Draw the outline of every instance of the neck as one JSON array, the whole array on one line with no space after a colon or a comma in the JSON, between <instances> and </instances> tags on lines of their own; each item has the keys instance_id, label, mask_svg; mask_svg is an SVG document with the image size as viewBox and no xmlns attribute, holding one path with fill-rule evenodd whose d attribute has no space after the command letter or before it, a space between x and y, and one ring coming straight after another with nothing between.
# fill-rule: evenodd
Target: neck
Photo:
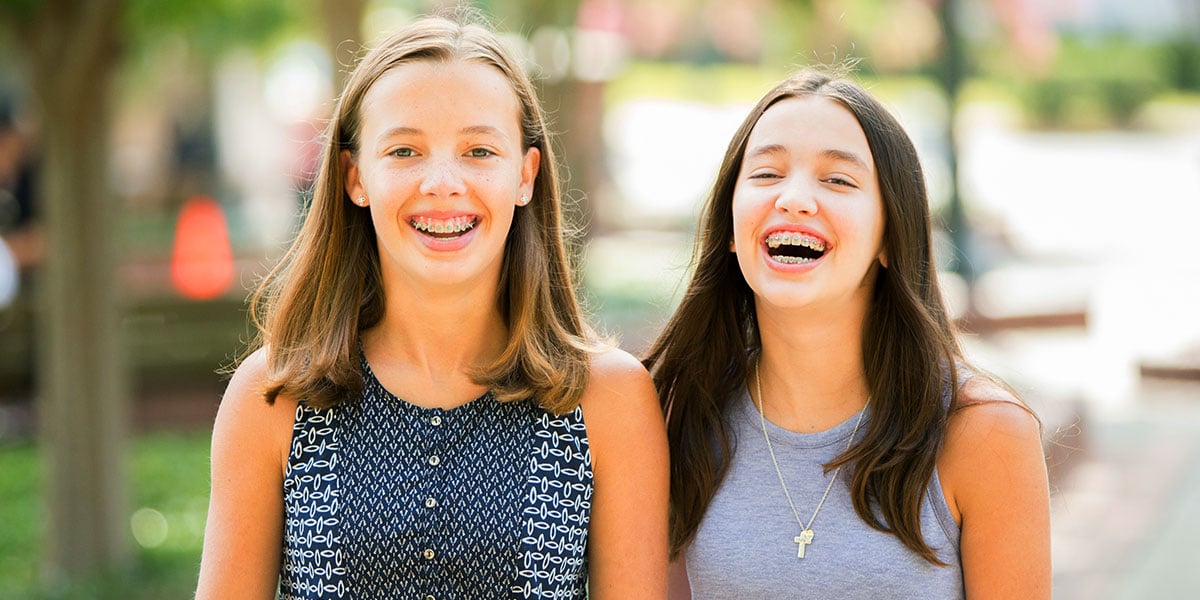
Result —
<instances>
[{"instance_id":1,"label":"neck","mask_svg":"<svg viewBox=\"0 0 1200 600\"><path fill-rule=\"evenodd\" d=\"M376 375L387 389L408 401L418 405L448 407L460 404L484 392L485 388L473 382L470 374L488 365L499 356L507 343L508 332L499 309L495 284L470 285L468 289L414 289L410 287L387 286L385 313L379 323L363 333L364 350Z\"/></svg>"},{"instance_id":2,"label":"neck","mask_svg":"<svg viewBox=\"0 0 1200 600\"><path fill-rule=\"evenodd\" d=\"M773 308L758 302L757 316L762 345L758 376L761 382L762 398L756 398L768 419L786 429L802 432L824 431L844 421L863 408L867 401L868 389L862 359L862 341L866 307L828 311L817 314L806 311ZM750 388L757 395L753 379Z\"/></svg>"}]
</instances>

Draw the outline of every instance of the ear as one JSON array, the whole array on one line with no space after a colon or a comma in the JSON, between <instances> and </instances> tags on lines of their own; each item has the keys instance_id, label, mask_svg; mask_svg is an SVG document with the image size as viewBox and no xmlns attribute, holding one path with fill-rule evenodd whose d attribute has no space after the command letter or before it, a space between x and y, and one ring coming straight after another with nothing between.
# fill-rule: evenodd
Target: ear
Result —
<instances>
[{"instance_id":1,"label":"ear","mask_svg":"<svg viewBox=\"0 0 1200 600\"><path fill-rule=\"evenodd\" d=\"M515 203L520 204L519 198L524 197L529 199L533 199L533 192L540 165L540 149L536 147L531 146L525 153L522 166L521 175L521 181Z\"/></svg>"},{"instance_id":2,"label":"ear","mask_svg":"<svg viewBox=\"0 0 1200 600\"><path fill-rule=\"evenodd\" d=\"M361 181L359 169L352 153L348 150L342 150L339 155L342 169L345 175L344 188L348 198L353 202L359 198L366 198L366 191Z\"/></svg>"},{"instance_id":3,"label":"ear","mask_svg":"<svg viewBox=\"0 0 1200 600\"><path fill-rule=\"evenodd\" d=\"M888 268L888 259L886 250L881 250L877 258L878 258L879 262L883 268Z\"/></svg>"},{"instance_id":4,"label":"ear","mask_svg":"<svg viewBox=\"0 0 1200 600\"><path fill-rule=\"evenodd\" d=\"M736 254L736 248L735 241L731 238L729 242L729 251Z\"/></svg>"}]
</instances>

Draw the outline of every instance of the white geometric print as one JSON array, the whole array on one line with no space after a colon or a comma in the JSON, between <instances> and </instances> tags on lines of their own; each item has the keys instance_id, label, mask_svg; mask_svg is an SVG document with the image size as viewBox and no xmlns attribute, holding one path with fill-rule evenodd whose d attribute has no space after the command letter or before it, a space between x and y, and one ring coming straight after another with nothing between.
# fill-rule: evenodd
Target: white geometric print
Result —
<instances>
[{"instance_id":1,"label":"white geometric print","mask_svg":"<svg viewBox=\"0 0 1200 600\"><path fill-rule=\"evenodd\" d=\"M521 512L524 520L521 542L523 553L521 565L517 573L519 582L510 589L516 598L585 598L586 570L585 560L592 491L591 460L581 408L577 407L572 413L558 417L542 412L534 429L532 463L527 482L527 503Z\"/></svg>"},{"instance_id":2,"label":"white geometric print","mask_svg":"<svg viewBox=\"0 0 1200 600\"><path fill-rule=\"evenodd\" d=\"M587 537L593 484L590 453L581 408L556 418L530 401L499 403L490 393L452 410L421 408L398 399L381 386L363 360L364 390L360 399L326 410L298 408L284 489L285 531L279 597L285 600L315 598L585 598Z\"/></svg>"}]
</instances>

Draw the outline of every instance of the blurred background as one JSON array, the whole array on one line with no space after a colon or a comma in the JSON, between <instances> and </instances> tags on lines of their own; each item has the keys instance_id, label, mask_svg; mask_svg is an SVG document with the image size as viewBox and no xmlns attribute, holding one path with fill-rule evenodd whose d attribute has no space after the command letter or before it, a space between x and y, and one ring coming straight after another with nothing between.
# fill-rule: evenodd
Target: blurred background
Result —
<instances>
[{"instance_id":1,"label":"blurred background","mask_svg":"<svg viewBox=\"0 0 1200 600\"><path fill-rule=\"evenodd\" d=\"M1055 595L1060 598L1200 598L1195 542L1200 529L1200 264L1194 258L1200 210L1200 0L494 0L474 2L527 60L553 121L567 171L571 216L582 229L575 257L590 312L629 352L643 352L677 301L687 277L698 210L730 136L755 100L797 66L859 60L856 76L897 113L921 152L938 226L938 265L972 360L1008 379L1043 417L1051 477ZM190 598L197 575L208 492L208 440L224 381L216 371L234 359L250 336L244 299L296 231L316 166L320 137L341 82L364 46L419 15L455 4L425 0L6 0L0 7L0 425L0 598Z\"/></svg>"}]
</instances>

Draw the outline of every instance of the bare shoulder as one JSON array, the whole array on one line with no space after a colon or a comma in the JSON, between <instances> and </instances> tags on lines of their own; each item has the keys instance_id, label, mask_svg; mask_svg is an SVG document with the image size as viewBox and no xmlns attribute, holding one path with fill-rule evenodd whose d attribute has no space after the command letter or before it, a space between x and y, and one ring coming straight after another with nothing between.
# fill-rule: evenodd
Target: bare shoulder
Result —
<instances>
[{"instance_id":1,"label":"bare shoulder","mask_svg":"<svg viewBox=\"0 0 1200 600\"><path fill-rule=\"evenodd\" d=\"M952 515L961 528L960 547L966 596L973 598L1049 598L1051 586L1050 550L1049 488L1039 422L1033 413L1002 385L983 377L974 377L961 388L950 416L947 433L938 466L943 491ZM1004 543L1010 540L1021 540L1020 544Z\"/></svg>"},{"instance_id":2,"label":"bare shoulder","mask_svg":"<svg viewBox=\"0 0 1200 600\"><path fill-rule=\"evenodd\" d=\"M949 417L947 441L964 436L973 440L968 446L973 446L984 438L999 442L1022 440L1024 444L1033 441L1040 443L1041 433L1040 423L1033 411L1005 387L985 377L973 377L963 384Z\"/></svg>"},{"instance_id":3,"label":"bare shoulder","mask_svg":"<svg viewBox=\"0 0 1200 600\"><path fill-rule=\"evenodd\" d=\"M592 355L589 381L582 403L594 476L594 489L588 543L589 565L589 593L591 598L664 598L665 588L668 553L667 531L669 484L669 460L665 426L650 376L642 365L626 352L615 348Z\"/></svg>"},{"instance_id":4,"label":"bare shoulder","mask_svg":"<svg viewBox=\"0 0 1200 600\"><path fill-rule=\"evenodd\" d=\"M265 351L259 350L249 356L238 366L222 398L213 430L211 452L211 494L196 598L274 597L280 562L280 544L284 511L282 491L296 403L282 397L269 405L263 395L268 372Z\"/></svg>"},{"instance_id":5,"label":"bare shoulder","mask_svg":"<svg viewBox=\"0 0 1200 600\"><path fill-rule=\"evenodd\" d=\"M649 375L642 363L629 353L619 348L610 347L593 355L591 361L591 375L604 377L609 376L618 377L622 376L640 378L645 377L648 381Z\"/></svg>"},{"instance_id":6,"label":"bare shoulder","mask_svg":"<svg viewBox=\"0 0 1200 600\"><path fill-rule=\"evenodd\" d=\"M1044 487L1046 475L1040 423L1032 411L1003 386L983 377L974 377L962 386L949 418L945 442L938 460L939 477L952 513L958 521L973 507L1005 499L1007 494L1021 489L1034 490Z\"/></svg>"},{"instance_id":7,"label":"bare shoulder","mask_svg":"<svg viewBox=\"0 0 1200 600\"><path fill-rule=\"evenodd\" d=\"M584 411L600 416L617 416L629 409L643 409L647 406L653 406L657 412L657 397L650 375L641 363L630 354L618 348L609 348L592 356L587 389L582 400Z\"/></svg>"},{"instance_id":8,"label":"bare shoulder","mask_svg":"<svg viewBox=\"0 0 1200 600\"><path fill-rule=\"evenodd\" d=\"M261 405L267 406L264 394L266 388L267 374L267 354L265 348L259 348L244 359L235 370L223 394L221 404L221 410L227 412L256 411Z\"/></svg>"},{"instance_id":9,"label":"bare shoulder","mask_svg":"<svg viewBox=\"0 0 1200 600\"><path fill-rule=\"evenodd\" d=\"M624 453L638 451L650 456L662 455L665 462L665 427L654 386L649 374L639 361L623 350L613 348L593 355L588 385L581 401L582 408L594 459L599 464L607 461L617 465L630 459Z\"/></svg>"},{"instance_id":10,"label":"bare shoulder","mask_svg":"<svg viewBox=\"0 0 1200 600\"><path fill-rule=\"evenodd\" d=\"M267 353L266 348L259 348L242 360L238 365L226 389L225 398L233 396L243 396L253 393L264 385L267 373ZM261 390L258 394L261 398Z\"/></svg>"},{"instance_id":11,"label":"bare shoulder","mask_svg":"<svg viewBox=\"0 0 1200 600\"><path fill-rule=\"evenodd\" d=\"M266 350L260 348L244 359L235 371L222 398L214 427L214 446L221 444L233 444L247 449L254 448L273 458L286 454L287 447L290 443L290 433L297 403L292 399L281 396L272 404L268 404L264 395L268 373Z\"/></svg>"},{"instance_id":12,"label":"bare shoulder","mask_svg":"<svg viewBox=\"0 0 1200 600\"><path fill-rule=\"evenodd\" d=\"M267 352L266 348L259 348L243 359L234 372L223 396L223 404L227 401L238 403L248 402L266 404L265 398L266 384L268 373ZM281 396L279 400L286 404L294 406L295 402Z\"/></svg>"}]
</instances>

